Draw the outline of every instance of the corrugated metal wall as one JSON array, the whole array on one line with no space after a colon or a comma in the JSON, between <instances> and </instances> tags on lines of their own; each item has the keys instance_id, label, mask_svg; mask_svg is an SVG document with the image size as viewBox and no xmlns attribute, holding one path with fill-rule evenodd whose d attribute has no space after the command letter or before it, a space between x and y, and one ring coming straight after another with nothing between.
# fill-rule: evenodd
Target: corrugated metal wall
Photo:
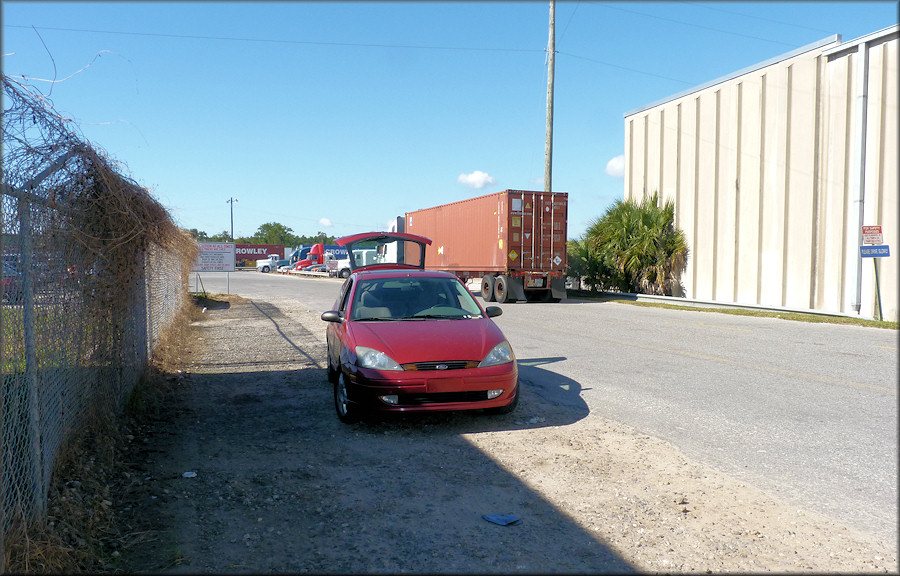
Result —
<instances>
[{"instance_id":1,"label":"corrugated metal wall","mask_svg":"<svg viewBox=\"0 0 900 576\"><path fill-rule=\"evenodd\" d=\"M879 260L879 276L884 319L898 320L898 148L898 25L844 44L835 36L625 115L625 198L640 199L659 190L661 200L674 199L677 225L685 232L692 250L682 282L689 298L876 316L876 299L873 258L860 259L861 225L881 225L892 255Z\"/></svg>"}]
</instances>

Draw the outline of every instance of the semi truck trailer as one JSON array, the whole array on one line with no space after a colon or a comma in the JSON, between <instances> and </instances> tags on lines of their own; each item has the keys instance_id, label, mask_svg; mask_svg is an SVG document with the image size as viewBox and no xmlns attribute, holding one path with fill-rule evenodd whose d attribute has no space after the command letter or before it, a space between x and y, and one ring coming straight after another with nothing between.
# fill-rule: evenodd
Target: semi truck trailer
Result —
<instances>
[{"instance_id":1,"label":"semi truck trailer","mask_svg":"<svg viewBox=\"0 0 900 576\"><path fill-rule=\"evenodd\" d=\"M452 272L466 282L474 278L480 279L482 297L489 302L532 301L557 302L566 296L565 285L567 262L566 244L567 224L567 193L506 190L501 192L414 211L397 218L397 230L430 238L433 243L426 248L425 268Z\"/></svg>"}]
</instances>

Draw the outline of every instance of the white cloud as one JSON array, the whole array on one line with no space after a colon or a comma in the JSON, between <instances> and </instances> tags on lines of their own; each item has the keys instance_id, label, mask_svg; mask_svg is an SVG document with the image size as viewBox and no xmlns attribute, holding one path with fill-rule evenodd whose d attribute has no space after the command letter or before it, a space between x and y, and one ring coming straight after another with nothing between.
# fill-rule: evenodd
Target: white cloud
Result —
<instances>
[{"instance_id":1,"label":"white cloud","mask_svg":"<svg viewBox=\"0 0 900 576\"><path fill-rule=\"evenodd\" d=\"M460 174L457 180L459 183L463 183L472 188L480 189L489 184L495 184L495 179L488 174L479 170L477 170L469 174Z\"/></svg>"},{"instance_id":2,"label":"white cloud","mask_svg":"<svg viewBox=\"0 0 900 576\"><path fill-rule=\"evenodd\" d=\"M323 217L318 221L319 225L320 225L324 227L330 227L333 225L331 220L327 218Z\"/></svg>"},{"instance_id":3,"label":"white cloud","mask_svg":"<svg viewBox=\"0 0 900 576\"><path fill-rule=\"evenodd\" d=\"M620 155L611 159L606 166L606 173L611 176L617 178L624 178L625 160L624 155Z\"/></svg>"}]
</instances>

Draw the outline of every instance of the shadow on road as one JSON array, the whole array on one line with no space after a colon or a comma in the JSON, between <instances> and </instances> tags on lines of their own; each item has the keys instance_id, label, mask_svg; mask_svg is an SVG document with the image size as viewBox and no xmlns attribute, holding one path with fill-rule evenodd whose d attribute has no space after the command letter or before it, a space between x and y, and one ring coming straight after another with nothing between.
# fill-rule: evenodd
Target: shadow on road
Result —
<instances>
[{"instance_id":1,"label":"shadow on road","mask_svg":"<svg viewBox=\"0 0 900 576\"><path fill-rule=\"evenodd\" d=\"M337 421L320 343L308 347L299 335L277 350L271 343L303 332L286 317L263 313L251 306L236 305L212 314L227 321L204 328L204 339L223 349L207 351L205 360L195 364L184 394L171 411L171 421L158 427L146 455L133 458L145 464L138 477L153 479L143 485L142 507L134 513L153 518L156 540L123 560L133 570L155 570L172 566L172 550L177 550L177 572L276 571L322 573L397 572L430 573L633 573L634 567L506 468L467 441L466 434L497 434L514 441L518 431L550 426L564 426L585 417L589 411L579 395L580 385L543 368L563 358L540 358L520 360L523 395L517 411L500 417L476 412L442 413L367 421L348 426ZM241 340L230 319L239 317L270 334ZM223 363L223 354L238 341L247 342L243 354L247 367ZM299 369L259 371L261 354L277 365L292 357ZM483 519L490 514L509 514L521 520L516 526L499 526Z\"/></svg>"},{"instance_id":2,"label":"shadow on road","mask_svg":"<svg viewBox=\"0 0 900 576\"><path fill-rule=\"evenodd\" d=\"M364 424L370 426L389 426L412 427L441 425L453 428L457 433L508 430L520 430L570 425L589 415L589 408L580 395L582 388L578 382L549 370L537 367L566 359L565 357L518 360L521 395L518 407L513 413L506 415L494 415L479 411L437 412L401 414L369 414L364 419ZM321 376L325 379L324 369Z\"/></svg>"}]
</instances>

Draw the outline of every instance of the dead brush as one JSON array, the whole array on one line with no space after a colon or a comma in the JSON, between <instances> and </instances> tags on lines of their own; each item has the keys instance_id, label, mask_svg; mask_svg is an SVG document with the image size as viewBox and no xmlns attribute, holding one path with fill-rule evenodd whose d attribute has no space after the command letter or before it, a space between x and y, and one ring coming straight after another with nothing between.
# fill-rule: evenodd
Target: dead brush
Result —
<instances>
[{"instance_id":1,"label":"dead brush","mask_svg":"<svg viewBox=\"0 0 900 576\"><path fill-rule=\"evenodd\" d=\"M28 530L14 529L8 536L9 543L5 552L6 556L5 563L7 572L13 574L35 573L39 574L62 573L70 573L79 571L79 562L76 557L78 552L63 543L55 532L42 528L33 526Z\"/></svg>"},{"instance_id":2,"label":"dead brush","mask_svg":"<svg viewBox=\"0 0 900 576\"><path fill-rule=\"evenodd\" d=\"M48 513L46 519L33 521L27 528L14 531L7 539L6 570L11 573L59 573L92 572L108 567L115 549L114 540L109 537L117 533L113 509L113 492L108 480L118 466L122 432L109 415L98 413L91 420L91 424L79 435L69 440L61 451L48 494Z\"/></svg>"},{"instance_id":3,"label":"dead brush","mask_svg":"<svg viewBox=\"0 0 900 576\"><path fill-rule=\"evenodd\" d=\"M135 346L125 336L128 317L140 302L141 283L152 277L156 264L180 270L182 308L168 332L162 334L139 383L114 381L115 375L88 390L64 390L91 407L87 417L61 424L65 434L43 457L55 461L46 496L47 517L35 519L29 507L31 493L19 503L4 502L0 536L3 540L0 573L104 571L114 565L121 538L127 538L128 526L116 526L116 485L122 481L121 456L133 414L161 412L179 369L178 342L193 313L186 282L200 249L190 235L176 225L164 207L105 153L95 149L76 133L77 125L54 110L51 101L35 88L3 75L3 206L16 206L0 237L3 249L21 250L17 243L29 241L35 262L46 266L51 277L70 280L65 320L82 322L71 333L88 335L65 360L73 366L90 367L99 364L130 366ZM40 348L66 350L63 336L44 335ZM121 397L123 391L136 390L129 398Z\"/></svg>"},{"instance_id":4,"label":"dead brush","mask_svg":"<svg viewBox=\"0 0 900 576\"><path fill-rule=\"evenodd\" d=\"M46 519L12 531L7 537L5 568L8 573L82 573L113 572L121 570L122 557L131 547L154 537L133 525L121 511L129 507L128 489L133 480L128 453L129 445L145 421L161 418L183 381L183 350L192 337L192 319L203 316L195 305L189 304L176 318L172 325L160 338L156 353L126 404L125 412L115 416L109 411L99 410L92 414L89 427L63 447L48 494L48 514Z\"/></svg>"},{"instance_id":5,"label":"dead brush","mask_svg":"<svg viewBox=\"0 0 900 576\"><path fill-rule=\"evenodd\" d=\"M134 418L159 418L185 378L184 370L187 360L185 352L189 349L193 334L192 323L203 317L197 304L190 303L184 307L168 330L160 337L150 362L128 399L125 411Z\"/></svg>"}]
</instances>

